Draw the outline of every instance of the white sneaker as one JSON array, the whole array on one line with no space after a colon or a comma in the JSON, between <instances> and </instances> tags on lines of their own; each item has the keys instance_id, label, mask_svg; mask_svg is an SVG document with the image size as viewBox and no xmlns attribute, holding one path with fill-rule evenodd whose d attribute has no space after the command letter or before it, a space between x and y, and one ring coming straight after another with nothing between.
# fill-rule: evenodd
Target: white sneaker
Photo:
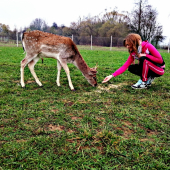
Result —
<instances>
[{"instance_id":1,"label":"white sneaker","mask_svg":"<svg viewBox=\"0 0 170 170\"><path fill-rule=\"evenodd\" d=\"M137 83L131 86L133 89L143 89L147 88L147 86L146 82L144 82L140 79Z\"/></svg>"},{"instance_id":2,"label":"white sneaker","mask_svg":"<svg viewBox=\"0 0 170 170\"><path fill-rule=\"evenodd\" d=\"M148 85L146 86L151 86L151 85L155 78L153 77L149 77L146 83Z\"/></svg>"},{"instance_id":3,"label":"white sneaker","mask_svg":"<svg viewBox=\"0 0 170 170\"><path fill-rule=\"evenodd\" d=\"M142 82L142 80L140 78L137 83L132 86L137 86L141 84Z\"/></svg>"}]
</instances>

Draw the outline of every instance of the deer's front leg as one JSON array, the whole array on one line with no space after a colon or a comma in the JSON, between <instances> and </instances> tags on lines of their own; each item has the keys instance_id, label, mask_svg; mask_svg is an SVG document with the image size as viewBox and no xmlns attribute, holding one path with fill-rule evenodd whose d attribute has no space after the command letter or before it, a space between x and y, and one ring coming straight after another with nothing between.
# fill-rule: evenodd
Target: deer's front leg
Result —
<instances>
[{"instance_id":1,"label":"deer's front leg","mask_svg":"<svg viewBox=\"0 0 170 170\"><path fill-rule=\"evenodd\" d=\"M69 86L72 91L74 91L74 88L71 80L70 73L69 69L66 62L60 62L66 73L68 80Z\"/></svg>"}]
</instances>

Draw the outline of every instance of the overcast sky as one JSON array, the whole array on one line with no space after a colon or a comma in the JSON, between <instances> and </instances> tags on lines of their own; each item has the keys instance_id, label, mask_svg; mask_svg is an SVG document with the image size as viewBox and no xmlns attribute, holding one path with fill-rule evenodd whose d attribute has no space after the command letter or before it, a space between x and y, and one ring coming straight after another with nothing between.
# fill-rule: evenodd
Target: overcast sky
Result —
<instances>
[{"instance_id":1,"label":"overcast sky","mask_svg":"<svg viewBox=\"0 0 170 170\"><path fill-rule=\"evenodd\" d=\"M12 31L15 28L19 29L21 28L28 27L32 21L38 18L45 20L48 25L51 26L53 22L56 22L58 26L64 25L66 26L70 26L70 23L75 21L76 22L78 21L79 17L83 18L83 16L95 16L105 12L105 10L110 11L117 7L118 12L125 11L131 12L133 10L134 4L136 0L101 0L103 1L95 0L39 0L1 0L0 5L0 23L8 25ZM168 37L166 38L165 43L170 42L170 8L169 4L170 0L148 0L148 4L152 5L152 7L158 11L158 18L157 22L163 26L163 35Z\"/></svg>"}]
</instances>

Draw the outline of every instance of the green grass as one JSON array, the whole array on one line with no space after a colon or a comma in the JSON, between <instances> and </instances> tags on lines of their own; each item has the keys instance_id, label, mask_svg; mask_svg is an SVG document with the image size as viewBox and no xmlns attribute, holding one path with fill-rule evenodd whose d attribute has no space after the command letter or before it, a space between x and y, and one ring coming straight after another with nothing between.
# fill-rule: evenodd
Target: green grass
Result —
<instances>
[{"instance_id":1,"label":"green grass","mask_svg":"<svg viewBox=\"0 0 170 170\"><path fill-rule=\"evenodd\" d=\"M127 51L117 51L87 50L80 48L80 52L87 63L90 67L94 67L98 62L98 87L94 88L88 83L77 68L69 63L69 65L72 81L76 91L70 91L66 75L63 69L61 73L61 87L57 87L56 82L56 61L53 59L44 59L44 65L40 60L34 68L40 80L43 84L43 88L38 87L33 78L28 68L25 68L25 76L26 88L21 88L20 83L20 62L24 57L23 51L21 47L0 47L0 169L4 170L9 169L68 169L101 169L105 170L112 169L132 169L136 170L147 169L170 169L170 74L170 54L164 52L160 52L166 63L166 72L162 77L155 79L153 85L147 89L139 90L134 90L130 86L138 80L137 76L131 74L127 71L121 75L104 84L101 83L103 79L121 66L126 60L128 56ZM117 89L112 85L118 85Z\"/></svg>"}]
</instances>

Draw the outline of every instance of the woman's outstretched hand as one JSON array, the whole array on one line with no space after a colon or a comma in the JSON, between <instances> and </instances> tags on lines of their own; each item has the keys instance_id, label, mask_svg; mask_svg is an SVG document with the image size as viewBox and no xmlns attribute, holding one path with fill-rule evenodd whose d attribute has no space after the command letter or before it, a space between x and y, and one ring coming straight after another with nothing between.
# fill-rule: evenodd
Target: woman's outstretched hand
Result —
<instances>
[{"instance_id":1,"label":"woman's outstretched hand","mask_svg":"<svg viewBox=\"0 0 170 170\"><path fill-rule=\"evenodd\" d=\"M108 81L112 78L114 77L111 75L110 75L106 77L105 78L102 82L102 83L106 83Z\"/></svg>"}]
</instances>

